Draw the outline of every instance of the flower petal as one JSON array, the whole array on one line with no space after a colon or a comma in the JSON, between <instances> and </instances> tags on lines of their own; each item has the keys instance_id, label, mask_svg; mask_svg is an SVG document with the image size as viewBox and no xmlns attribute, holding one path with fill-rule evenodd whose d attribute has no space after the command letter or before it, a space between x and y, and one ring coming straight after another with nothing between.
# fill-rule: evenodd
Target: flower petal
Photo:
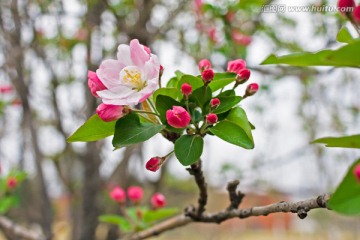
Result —
<instances>
[{"instance_id":1,"label":"flower petal","mask_svg":"<svg viewBox=\"0 0 360 240\"><path fill-rule=\"evenodd\" d=\"M129 45L121 44L118 47L117 57L118 61L122 63L126 66L130 66L134 64L132 60L131 61L130 49Z\"/></svg>"},{"instance_id":2,"label":"flower petal","mask_svg":"<svg viewBox=\"0 0 360 240\"><path fill-rule=\"evenodd\" d=\"M104 101L104 99L110 100L111 99L118 99L125 98L132 94L135 91L128 87L123 85L122 85L115 88L110 89L112 90L107 90L97 91L97 94L102 98L104 103L108 104L112 104ZM119 104L117 105L121 105L123 104Z\"/></svg>"},{"instance_id":3,"label":"flower petal","mask_svg":"<svg viewBox=\"0 0 360 240\"><path fill-rule=\"evenodd\" d=\"M109 89L116 87L118 87L120 83L119 78L119 74L121 70L126 66L118 60L108 59L109 60L104 60L101 64L99 68L96 72L97 75L103 84Z\"/></svg>"},{"instance_id":4,"label":"flower petal","mask_svg":"<svg viewBox=\"0 0 360 240\"><path fill-rule=\"evenodd\" d=\"M135 39L130 42L130 49L131 59L134 64L139 67L142 67L145 63L145 62L149 60L150 56L145 50L143 45L141 45L137 39Z\"/></svg>"},{"instance_id":5,"label":"flower petal","mask_svg":"<svg viewBox=\"0 0 360 240\"><path fill-rule=\"evenodd\" d=\"M144 74L148 80L149 79L157 78L159 77L160 65L159 61L156 55L151 55L151 57L145 64L143 70Z\"/></svg>"}]
</instances>

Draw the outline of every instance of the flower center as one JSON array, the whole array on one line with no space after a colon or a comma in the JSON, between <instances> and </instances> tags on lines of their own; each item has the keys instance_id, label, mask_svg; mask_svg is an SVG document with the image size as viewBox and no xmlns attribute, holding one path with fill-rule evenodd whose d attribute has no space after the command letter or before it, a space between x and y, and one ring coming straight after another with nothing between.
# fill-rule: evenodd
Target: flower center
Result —
<instances>
[{"instance_id":1,"label":"flower center","mask_svg":"<svg viewBox=\"0 0 360 240\"><path fill-rule=\"evenodd\" d=\"M133 90L138 90L138 91L144 88L145 87L145 83L142 79L141 77L141 73L138 67L132 66L127 66L129 67L125 67L120 73L120 81L121 81L126 85L130 87L132 87Z\"/></svg>"}]
</instances>

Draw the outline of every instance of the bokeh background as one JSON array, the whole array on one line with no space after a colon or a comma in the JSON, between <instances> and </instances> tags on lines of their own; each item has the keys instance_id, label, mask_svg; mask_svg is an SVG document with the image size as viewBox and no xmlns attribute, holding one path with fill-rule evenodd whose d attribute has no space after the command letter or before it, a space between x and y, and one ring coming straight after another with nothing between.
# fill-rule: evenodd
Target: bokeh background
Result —
<instances>
[{"instance_id":1,"label":"bokeh background","mask_svg":"<svg viewBox=\"0 0 360 240\"><path fill-rule=\"evenodd\" d=\"M298 200L332 191L343 177L347 168L358 156L356 150L329 149L309 143L319 137L355 134L360 125L359 70L324 67L300 68L285 66L260 66L261 62L272 53L283 54L301 51L314 51L342 46L336 40L336 34L341 27L349 23L335 11L268 12L261 10L268 4L283 4L287 6L336 6L336 1L190 0L0 0L0 87L11 86L12 90L0 92L0 152L1 174L5 175L14 169L25 171L29 176L18 191L19 205L5 214L17 222L32 228L42 228L45 233L54 232L54 239L117 239L117 227L97 222L100 214L117 212L117 206L109 201L107 194L112 186L119 185L125 188L132 185L139 185L145 188L147 195L160 191L166 195L169 205L181 209L196 201L197 189L187 171L172 157L158 173L147 172L144 166L149 157L166 155L173 146L159 135L147 142L116 151L112 150L111 139L92 143L67 143L66 139L94 112L98 103L87 88L87 70L95 71L103 59L115 57L118 45L136 38L158 55L165 70L162 78L164 82L173 77L175 70L198 75L197 62L204 58L210 59L217 71L225 71L228 60L244 58L252 72L249 82L257 82L261 87L257 94L241 103L256 128L254 132L255 150L248 151L207 136L203 157L204 169L210 189L209 211L222 209L227 203L225 188L227 181L240 178L240 189L247 194L243 206L261 205L283 200ZM219 226L196 224L165 233L160 239L360 239L359 218L345 218L324 210L315 210L303 221L289 214L278 214L246 220L232 220ZM238 94L244 93L244 88L238 88ZM7 239L15 239L5 233Z\"/></svg>"}]
</instances>

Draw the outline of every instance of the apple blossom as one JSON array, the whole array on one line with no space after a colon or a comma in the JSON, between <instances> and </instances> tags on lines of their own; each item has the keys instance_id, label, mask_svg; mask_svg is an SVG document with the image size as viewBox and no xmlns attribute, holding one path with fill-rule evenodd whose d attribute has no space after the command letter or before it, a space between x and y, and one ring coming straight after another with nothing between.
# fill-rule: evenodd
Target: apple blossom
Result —
<instances>
[{"instance_id":1,"label":"apple blossom","mask_svg":"<svg viewBox=\"0 0 360 240\"><path fill-rule=\"evenodd\" d=\"M150 53L148 48L140 44L138 40L135 39L130 42L130 46L123 44L119 45L118 48L117 59L108 59L103 61L96 73L100 80L107 89L95 92L101 98L103 103L111 105L135 105L144 101L155 91L159 84L159 77L160 65L157 56Z\"/></svg>"}]
</instances>

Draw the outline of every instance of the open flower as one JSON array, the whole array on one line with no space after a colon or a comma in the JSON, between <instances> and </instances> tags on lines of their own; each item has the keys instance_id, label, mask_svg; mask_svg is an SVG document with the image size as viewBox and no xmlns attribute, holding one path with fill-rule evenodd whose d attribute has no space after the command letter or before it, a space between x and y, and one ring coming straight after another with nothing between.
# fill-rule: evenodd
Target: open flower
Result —
<instances>
[{"instance_id":1,"label":"open flower","mask_svg":"<svg viewBox=\"0 0 360 240\"><path fill-rule=\"evenodd\" d=\"M96 75L107 89L95 92L102 99L103 103L110 105L134 105L144 101L155 91L158 85L160 66L157 56L153 54L151 54L150 49L140 44L138 40L136 38L130 42L130 46L123 44L119 45L116 60L112 59L104 60L96 72Z\"/></svg>"}]
</instances>

